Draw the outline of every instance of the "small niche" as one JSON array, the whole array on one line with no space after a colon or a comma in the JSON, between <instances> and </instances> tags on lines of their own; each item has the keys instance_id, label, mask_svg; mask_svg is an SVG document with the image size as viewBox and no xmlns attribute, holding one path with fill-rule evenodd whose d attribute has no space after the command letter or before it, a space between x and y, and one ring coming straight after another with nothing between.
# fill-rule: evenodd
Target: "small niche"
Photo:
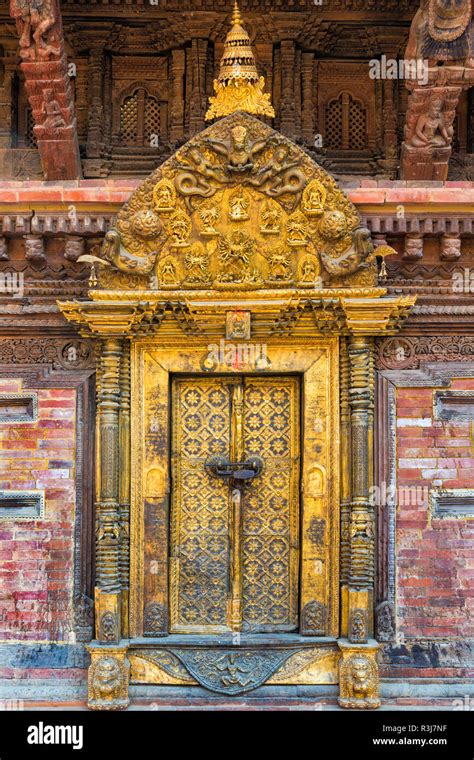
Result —
<instances>
[{"instance_id":1,"label":"small niche","mask_svg":"<svg viewBox=\"0 0 474 760\"><path fill-rule=\"evenodd\" d=\"M16 394L2 393L0 396L0 423L10 423L10 424L35 422L37 419L37 395L33 393L27 394Z\"/></svg>"}]
</instances>

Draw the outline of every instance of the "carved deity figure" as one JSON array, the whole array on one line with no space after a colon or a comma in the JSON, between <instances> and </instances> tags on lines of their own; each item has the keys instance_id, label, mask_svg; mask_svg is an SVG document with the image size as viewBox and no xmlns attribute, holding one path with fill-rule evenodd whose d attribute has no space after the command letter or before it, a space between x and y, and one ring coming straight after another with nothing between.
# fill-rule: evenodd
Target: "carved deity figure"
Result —
<instances>
[{"instance_id":1,"label":"carved deity figure","mask_svg":"<svg viewBox=\"0 0 474 760\"><path fill-rule=\"evenodd\" d=\"M442 99L436 97L429 100L428 110L427 114L420 114L415 128L415 132L410 140L410 144L415 147L441 147L450 146L453 134L453 126L446 127L445 117L442 111L443 105Z\"/></svg>"},{"instance_id":2,"label":"carved deity figure","mask_svg":"<svg viewBox=\"0 0 474 760\"><path fill-rule=\"evenodd\" d=\"M161 181L156 186L153 193L153 199L156 210L162 212L168 212L174 210L176 203L176 192L171 182Z\"/></svg>"},{"instance_id":3,"label":"carved deity figure","mask_svg":"<svg viewBox=\"0 0 474 760\"><path fill-rule=\"evenodd\" d=\"M232 193L229 199L229 216L232 221L244 221L249 220L248 210L250 203L250 196L241 188L239 188Z\"/></svg>"},{"instance_id":4,"label":"carved deity figure","mask_svg":"<svg viewBox=\"0 0 474 760\"><path fill-rule=\"evenodd\" d=\"M290 216L286 224L287 232L287 241L290 246L301 246L306 245L307 241L308 230L307 221L301 212L297 212Z\"/></svg>"},{"instance_id":5,"label":"carved deity figure","mask_svg":"<svg viewBox=\"0 0 474 760\"><path fill-rule=\"evenodd\" d=\"M265 235L272 235L280 233L280 226L282 214L277 204L273 201L268 201L263 204L260 214L260 220L261 224L260 229L261 233Z\"/></svg>"},{"instance_id":6,"label":"carved deity figure","mask_svg":"<svg viewBox=\"0 0 474 760\"><path fill-rule=\"evenodd\" d=\"M326 197L326 190L322 184L315 180L310 183L303 193L303 209L306 214L311 217L315 216L319 216L323 214Z\"/></svg>"},{"instance_id":7,"label":"carved deity figure","mask_svg":"<svg viewBox=\"0 0 474 760\"><path fill-rule=\"evenodd\" d=\"M218 247L222 267L222 271L219 277L220 282L241 282L246 280L250 275L249 269L250 259L254 249L254 242L245 232L234 232L232 235L219 238Z\"/></svg>"},{"instance_id":8,"label":"carved deity figure","mask_svg":"<svg viewBox=\"0 0 474 760\"><path fill-rule=\"evenodd\" d=\"M273 280L287 280L291 279L292 271L290 263L290 254L282 246L270 252L269 261L270 278Z\"/></svg>"},{"instance_id":9,"label":"carved deity figure","mask_svg":"<svg viewBox=\"0 0 474 760\"><path fill-rule=\"evenodd\" d=\"M168 225L168 230L171 237L171 243L172 247L187 247L189 244L188 240L192 227L190 220L183 212L176 212L170 219Z\"/></svg>"},{"instance_id":10,"label":"carved deity figure","mask_svg":"<svg viewBox=\"0 0 474 760\"><path fill-rule=\"evenodd\" d=\"M176 267L174 263L171 259L169 259L162 262L159 271L159 280L162 285L177 285L177 274Z\"/></svg>"},{"instance_id":11,"label":"carved deity figure","mask_svg":"<svg viewBox=\"0 0 474 760\"><path fill-rule=\"evenodd\" d=\"M205 283L209 281L209 256L199 243L194 245L185 257L185 265L187 272L186 282L199 283Z\"/></svg>"},{"instance_id":12,"label":"carved deity figure","mask_svg":"<svg viewBox=\"0 0 474 760\"><path fill-rule=\"evenodd\" d=\"M218 206L202 206L199 210L199 217L203 223L203 227L200 233L204 236L209 237L217 236L219 234L217 229L215 228L215 224L220 220L220 212Z\"/></svg>"},{"instance_id":13,"label":"carved deity figure","mask_svg":"<svg viewBox=\"0 0 474 760\"><path fill-rule=\"evenodd\" d=\"M53 135L57 135L60 129L64 128L66 125L59 103L53 96L53 90L50 88L46 88L43 92L44 98L41 110L43 116L42 125L41 123L42 128Z\"/></svg>"},{"instance_id":14,"label":"carved deity figure","mask_svg":"<svg viewBox=\"0 0 474 760\"><path fill-rule=\"evenodd\" d=\"M317 268L315 263L308 255L302 262L300 266L299 274L299 278L302 283L314 283L316 279L317 275Z\"/></svg>"},{"instance_id":15,"label":"carved deity figure","mask_svg":"<svg viewBox=\"0 0 474 760\"><path fill-rule=\"evenodd\" d=\"M10 15L15 18L20 39L20 57L24 60L47 60L59 56L61 51L57 36L54 31L58 18L58 10L55 0L10 0Z\"/></svg>"}]
</instances>

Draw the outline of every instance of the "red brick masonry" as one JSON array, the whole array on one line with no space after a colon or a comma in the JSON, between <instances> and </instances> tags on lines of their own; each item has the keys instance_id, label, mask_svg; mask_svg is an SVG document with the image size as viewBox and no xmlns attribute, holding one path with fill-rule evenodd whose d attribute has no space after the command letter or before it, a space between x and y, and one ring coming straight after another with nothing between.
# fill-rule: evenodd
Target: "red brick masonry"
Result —
<instances>
[{"instance_id":1,"label":"red brick masonry","mask_svg":"<svg viewBox=\"0 0 474 760\"><path fill-rule=\"evenodd\" d=\"M433 419L433 388L397 388L397 454L399 497L397 520L397 611L401 630L406 637L465 638L474 636L474 518L432 518L429 503L413 503L413 499L403 498L404 504L400 504L400 487L412 486L411 493L423 497L428 487L466 489L474 489L474 430L470 421L453 422ZM451 388L457 390L474 389L474 380L459 379L452 382Z\"/></svg>"},{"instance_id":2,"label":"red brick masonry","mask_svg":"<svg viewBox=\"0 0 474 760\"><path fill-rule=\"evenodd\" d=\"M45 498L44 518L37 520L0 520L0 640L68 641L72 614L73 563L75 490L75 391L71 389L39 389L38 393L38 421L29 423L0 423L0 488L15 490L44 490ZM17 393L22 391L21 380L0 380L0 392Z\"/></svg>"}]
</instances>

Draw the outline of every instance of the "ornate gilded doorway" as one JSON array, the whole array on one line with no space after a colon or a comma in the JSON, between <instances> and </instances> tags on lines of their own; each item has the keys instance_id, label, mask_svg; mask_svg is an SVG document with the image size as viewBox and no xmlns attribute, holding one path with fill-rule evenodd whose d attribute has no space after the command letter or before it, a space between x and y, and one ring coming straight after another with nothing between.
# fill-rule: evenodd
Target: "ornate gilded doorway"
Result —
<instances>
[{"instance_id":1,"label":"ornate gilded doorway","mask_svg":"<svg viewBox=\"0 0 474 760\"><path fill-rule=\"evenodd\" d=\"M89 703L93 709L120 709L129 705L128 685L197 687L234 696L273 684L340 685L341 706L378 707L377 644L373 639L375 516L369 493L372 486L374 390L373 338L395 333L415 299L391 296L378 283L377 254L355 208L333 180L292 142L241 111L219 121L182 148L142 183L119 214L91 277L90 300L59 304L66 317L97 339L98 347L96 641L90 646ZM222 343L227 348L266 346L266 362L234 362L208 352ZM280 424L292 444L282 458ZM201 415L195 415L189 395L198 392ZM280 409L281 391L291 410L287 419ZM280 555L271 544L283 536ZM197 440L206 442L201 451L191 449Z\"/></svg>"},{"instance_id":2,"label":"ornate gilded doorway","mask_svg":"<svg viewBox=\"0 0 474 760\"><path fill-rule=\"evenodd\" d=\"M172 474L170 572L170 633L213 633L231 631L262 633L295 631L298 626L299 489L299 382L297 377L175 377L172 386Z\"/></svg>"}]
</instances>

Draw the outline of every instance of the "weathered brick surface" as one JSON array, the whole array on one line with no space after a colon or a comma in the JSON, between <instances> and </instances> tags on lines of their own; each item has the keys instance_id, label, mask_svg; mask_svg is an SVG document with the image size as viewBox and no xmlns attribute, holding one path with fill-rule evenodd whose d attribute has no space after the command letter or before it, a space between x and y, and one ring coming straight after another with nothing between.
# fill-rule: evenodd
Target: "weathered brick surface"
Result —
<instances>
[{"instance_id":1,"label":"weathered brick surface","mask_svg":"<svg viewBox=\"0 0 474 760\"><path fill-rule=\"evenodd\" d=\"M28 202L33 206L47 203L80 204L107 203L118 208L124 204L132 192L138 187L142 180L117 178L113 179L81 180L62 182L22 181L3 181L0 190L0 206L13 203ZM474 202L474 182L447 182L440 186L435 183L425 183L421 188L417 182L362 180L341 185L356 205L413 204L457 204Z\"/></svg>"},{"instance_id":2,"label":"weathered brick surface","mask_svg":"<svg viewBox=\"0 0 474 760\"><path fill-rule=\"evenodd\" d=\"M0 424L0 488L16 490L31 489L45 491L45 509L43 518L36 520L0 521L0 640L68 641L71 628L75 486L75 391L71 389L38 389L38 420L32 423ZM0 379L0 391L21 392L23 383ZM15 668L14 678L19 676Z\"/></svg>"},{"instance_id":3,"label":"weathered brick surface","mask_svg":"<svg viewBox=\"0 0 474 760\"><path fill-rule=\"evenodd\" d=\"M399 617L400 632L408 638L418 637L445 638L452 637L464 638L474 637L474 520L470 519L432 517L427 496L430 488L474 488L474 441L469 421L450 422L433 418L433 388L397 388L397 475L399 490L399 501L397 513L397 613ZM452 389L469 389L473 387L473 380L458 379L452 382ZM400 501L400 488L404 489L406 497Z\"/></svg>"}]
</instances>

